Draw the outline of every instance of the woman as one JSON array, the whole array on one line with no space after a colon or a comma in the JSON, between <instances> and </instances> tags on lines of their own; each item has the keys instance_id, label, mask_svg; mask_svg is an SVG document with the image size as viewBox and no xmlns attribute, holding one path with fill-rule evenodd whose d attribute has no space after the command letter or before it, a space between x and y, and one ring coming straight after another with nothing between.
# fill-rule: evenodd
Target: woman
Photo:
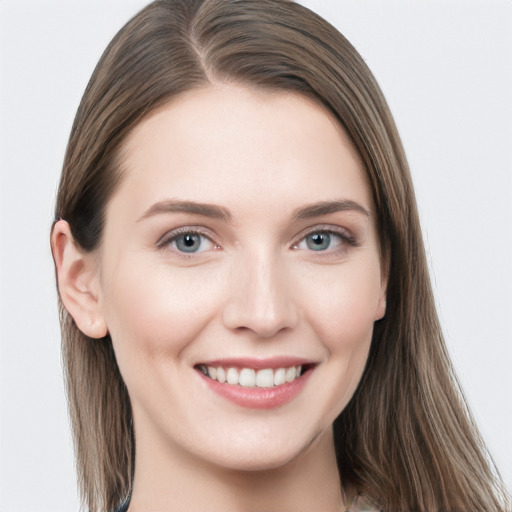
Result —
<instances>
[{"instance_id":1,"label":"woman","mask_svg":"<svg viewBox=\"0 0 512 512\"><path fill-rule=\"evenodd\" d=\"M129 510L300 510L507 510L506 498L460 393L447 356L434 307L410 177L398 134L379 88L360 56L334 28L302 6L286 1L161 1L152 3L123 28L108 47L90 81L75 120L60 184L52 242L60 293L65 364L82 494L89 510L111 510L125 502Z\"/></svg>"}]
</instances>

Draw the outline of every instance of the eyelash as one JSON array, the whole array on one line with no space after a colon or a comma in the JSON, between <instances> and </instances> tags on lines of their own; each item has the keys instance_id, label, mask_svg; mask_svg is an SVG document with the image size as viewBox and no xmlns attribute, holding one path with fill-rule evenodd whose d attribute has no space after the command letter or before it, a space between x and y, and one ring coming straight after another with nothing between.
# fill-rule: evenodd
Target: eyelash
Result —
<instances>
[{"instance_id":1,"label":"eyelash","mask_svg":"<svg viewBox=\"0 0 512 512\"><path fill-rule=\"evenodd\" d=\"M214 247L214 249L220 249L219 245L213 241L211 236L206 234L202 231L196 228L190 227L183 227L172 231L166 234L158 240L156 246L160 249L164 249L174 243L176 243L176 241L180 236L187 235L195 236L199 237L203 240L205 239L209 241ZM187 253L186 251L182 251L177 248L172 249L178 254L185 257L190 257L195 254L197 254L197 251Z\"/></svg>"},{"instance_id":2,"label":"eyelash","mask_svg":"<svg viewBox=\"0 0 512 512\"><path fill-rule=\"evenodd\" d=\"M332 254L347 249L347 245L354 247L359 245L356 239L345 229L332 226L316 226L312 229L310 229L306 232L301 234L297 242L291 245L294 250L306 250L298 248L303 242L307 244L307 238L313 235L320 235L332 237L333 235L339 239L339 243L337 247L332 248L330 247L324 250L315 250L308 247L312 252L328 254Z\"/></svg>"},{"instance_id":3,"label":"eyelash","mask_svg":"<svg viewBox=\"0 0 512 512\"><path fill-rule=\"evenodd\" d=\"M295 250L304 250L299 248L299 244L305 241L310 236L314 235L335 236L339 238L341 247L337 247L333 250L328 248L325 250L320 250L316 251L310 248L311 252L331 254L344 249L346 250L346 245L354 247L359 247L358 241L345 229L332 226L316 226L301 234L297 241L292 244L291 248ZM220 246L213 241L211 235L205 233L199 229L192 227L182 227L167 233L158 240L156 244L157 248L162 249L168 247L176 241L180 236L187 235L200 237L202 240L207 239L214 247L214 249L220 249ZM178 254L184 257L191 257L195 254L201 253L205 251L193 251L189 252L179 250L176 246L172 249Z\"/></svg>"}]
</instances>

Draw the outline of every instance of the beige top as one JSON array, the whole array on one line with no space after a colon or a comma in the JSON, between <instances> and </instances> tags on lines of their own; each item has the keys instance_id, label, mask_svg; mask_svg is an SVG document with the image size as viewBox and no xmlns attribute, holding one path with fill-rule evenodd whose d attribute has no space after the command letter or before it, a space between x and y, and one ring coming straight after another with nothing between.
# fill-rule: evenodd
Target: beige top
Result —
<instances>
[{"instance_id":1,"label":"beige top","mask_svg":"<svg viewBox=\"0 0 512 512\"><path fill-rule=\"evenodd\" d=\"M346 512L382 512L382 509L378 505L371 497L364 493L358 493L353 499L349 507Z\"/></svg>"}]
</instances>

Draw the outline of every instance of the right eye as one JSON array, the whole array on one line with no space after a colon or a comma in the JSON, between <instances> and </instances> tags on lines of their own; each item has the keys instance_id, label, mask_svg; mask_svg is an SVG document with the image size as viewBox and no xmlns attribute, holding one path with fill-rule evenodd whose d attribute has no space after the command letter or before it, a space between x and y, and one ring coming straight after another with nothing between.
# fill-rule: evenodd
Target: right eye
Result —
<instances>
[{"instance_id":1,"label":"right eye","mask_svg":"<svg viewBox=\"0 0 512 512\"><path fill-rule=\"evenodd\" d=\"M178 252L186 254L194 254L203 252L214 249L218 246L208 237L200 233L192 231L185 231L178 233L172 233L157 244L161 247L169 247Z\"/></svg>"}]
</instances>

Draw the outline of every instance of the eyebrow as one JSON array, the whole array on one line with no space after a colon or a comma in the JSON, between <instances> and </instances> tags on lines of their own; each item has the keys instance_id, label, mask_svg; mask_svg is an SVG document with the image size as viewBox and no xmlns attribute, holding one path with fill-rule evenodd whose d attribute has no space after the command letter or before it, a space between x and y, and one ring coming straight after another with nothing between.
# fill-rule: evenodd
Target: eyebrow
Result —
<instances>
[{"instance_id":1,"label":"eyebrow","mask_svg":"<svg viewBox=\"0 0 512 512\"><path fill-rule=\"evenodd\" d=\"M137 220L140 221L156 215L170 213L186 213L199 215L228 222L232 220L231 213L225 208L220 206L204 203L200 203L189 201L185 201L173 199L169 199L154 204Z\"/></svg>"},{"instance_id":2,"label":"eyebrow","mask_svg":"<svg viewBox=\"0 0 512 512\"><path fill-rule=\"evenodd\" d=\"M140 221L153 216L161 214L174 213L186 213L199 215L228 222L232 222L232 216L229 210L221 206L211 204L169 199L154 204L137 220ZM311 204L295 210L292 216L292 220L303 220L338 212L347 211L356 212L362 214L367 218L372 217L370 211L358 203L351 200L338 200L334 201L325 201Z\"/></svg>"},{"instance_id":3,"label":"eyebrow","mask_svg":"<svg viewBox=\"0 0 512 512\"><path fill-rule=\"evenodd\" d=\"M312 204L295 210L293 216L294 220L303 220L338 212L349 211L356 212L362 214L367 218L371 218L371 212L357 202L350 200L338 200L334 201L326 201Z\"/></svg>"}]
</instances>

